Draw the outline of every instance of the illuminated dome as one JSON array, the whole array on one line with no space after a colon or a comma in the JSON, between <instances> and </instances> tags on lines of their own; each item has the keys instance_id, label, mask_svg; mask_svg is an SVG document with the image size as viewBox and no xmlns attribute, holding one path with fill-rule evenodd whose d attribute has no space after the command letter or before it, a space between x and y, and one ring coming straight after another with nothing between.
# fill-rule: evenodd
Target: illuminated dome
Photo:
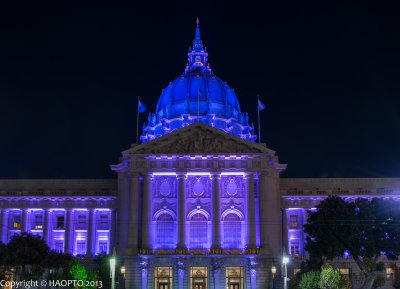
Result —
<instances>
[{"instance_id":1,"label":"illuminated dome","mask_svg":"<svg viewBox=\"0 0 400 289\"><path fill-rule=\"evenodd\" d=\"M241 113L240 106L233 90L223 81L212 73L211 69L208 63L208 53L206 48L204 48L200 35L199 21L197 19L197 24L195 38L193 42L193 48L189 48L188 59L188 63L183 74L172 82L163 90L157 105L155 114L149 114L148 125L144 124L141 139L143 143L198 121L253 142L257 138L253 133L253 127L248 124L248 115Z\"/></svg>"}]
</instances>

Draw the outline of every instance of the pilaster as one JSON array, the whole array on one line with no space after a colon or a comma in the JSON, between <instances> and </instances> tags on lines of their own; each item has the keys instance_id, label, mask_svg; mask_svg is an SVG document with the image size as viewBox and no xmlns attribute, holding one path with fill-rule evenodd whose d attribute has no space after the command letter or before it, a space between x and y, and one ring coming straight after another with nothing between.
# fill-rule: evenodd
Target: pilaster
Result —
<instances>
[{"instance_id":1,"label":"pilaster","mask_svg":"<svg viewBox=\"0 0 400 289\"><path fill-rule=\"evenodd\" d=\"M212 209L213 207L212 221L213 227L212 225L213 233L212 231L213 236L212 243L212 249L221 249L220 226L220 182L221 176L220 172L213 172L215 173L211 173L212 185L213 189L212 194Z\"/></svg>"},{"instance_id":2,"label":"pilaster","mask_svg":"<svg viewBox=\"0 0 400 289\"><path fill-rule=\"evenodd\" d=\"M247 191L247 214L246 218L247 222L246 221L247 227L247 241L246 248L249 249L253 249L257 247L256 244L256 235L255 212L255 208L254 185L254 174L252 173L247 173L245 176L246 185Z\"/></svg>"},{"instance_id":3,"label":"pilaster","mask_svg":"<svg viewBox=\"0 0 400 289\"><path fill-rule=\"evenodd\" d=\"M87 240L87 244L86 255L90 257L93 256L93 248L92 243L94 238L93 237L94 230L95 214L95 210L93 209L89 209L88 216L88 223Z\"/></svg>"},{"instance_id":4,"label":"pilaster","mask_svg":"<svg viewBox=\"0 0 400 289\"><path fill-rule=\"evenodd\" d=\"M71 249L74 246L70 245L73 243L73 240L71 240L71 233L73 225L72 219L73 215L72 213L72 209L66 209L66 219L65 238L64 249L64 253L73 253Z\"/></svg>"},{"instance_id":5,"label":"pilaster","mask_svg":"<svg viewBox=\"0 0 400 289\"><path fill-rule=\"evenodd\" d=\"M139 198L139 174L132 174L131 179L130 193L129 204L129 212L128 243L128 247L125 253L127 255L137 255L138 247L138 220ZM125 236L122 236L126 238L125 232L120 232Z\"/></svg>"},{"instance_id":6,"label":"pilaster","mask_svg":"<svg viewBox=\"0 0 400 289\"><path fill-rule=\"evenodd\" d=\"M142 215L142 246L143 248L148 249L152 248L151 239L152 226L151 219L151 175L147 173L143 175L143 184L142 211L141 209Z\"/></svg>"},{"instance_id":7,"label":"pilaster","mask_svg":"<svg viewBox=\"0 0 400 289\"><path fill-rule=\"evenodd\" d=\"M186 213L186 205L185 190L185 186L186 174L182 173L178 173L177 175L178 183L178 246L177 244L178 249L186 249L186 242L185 238L186 232L186 217L185 219Z\"/></svg>"}]
</instances>

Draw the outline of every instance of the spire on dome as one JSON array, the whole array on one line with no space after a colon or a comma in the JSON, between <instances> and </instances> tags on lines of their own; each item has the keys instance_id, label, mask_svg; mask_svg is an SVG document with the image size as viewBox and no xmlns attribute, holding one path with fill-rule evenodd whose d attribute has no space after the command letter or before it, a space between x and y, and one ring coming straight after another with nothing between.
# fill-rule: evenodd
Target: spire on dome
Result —
<instances>
[{"instance_id":1,"label":"spire on dome","mask_svg":"<svg viewBox=\"0 0 400 289\"><path fill-rule=\"evenodd\" d=\"M203 50L203 46L200 35L199 18L197 18L196 22L197 26L196 27L195 40L193 42L193 50Z\"/></svg>"},{"instance_id":2,"label":"spire on dome","mask_svg":"<svg viewBox=\"0 0 400 289\"><path fill-rule=\"evenodd\" d=\"M204 72L206 71L210 72L210 69L208 63L207 64L208 58L208 54L206 50L203 45L200 35L199 18L197 18L196 21L196 27L195 38L193 41L193 48L189 50L188 57L188 62L189 62L188 66L185 70L186 74L187 73L194 70L199 70Z\"/></svg>"}]
</instances>

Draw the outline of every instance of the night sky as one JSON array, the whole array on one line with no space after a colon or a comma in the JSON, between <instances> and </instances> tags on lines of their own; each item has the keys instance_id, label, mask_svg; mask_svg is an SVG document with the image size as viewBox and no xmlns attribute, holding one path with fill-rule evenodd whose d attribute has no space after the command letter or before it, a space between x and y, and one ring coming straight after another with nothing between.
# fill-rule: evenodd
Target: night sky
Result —
<instances>
[{"instance_id":1,"label":"night sky","mask_svg":"<svg viewBox=\"0 0 400 289\"><path fill-rule=\"evenodd\" d=\"M262 141L279 155L281 162L289 165L282 177L400 177L400 52L398 8L382 1L367 2L339 1L306 2L302 1L222 2L203 1L175 3L166 0L162 6L156 2L132 1L127 5L102 6L98 3L74 5L67 1L53 1L45 4L10 1L19 6L0 6L0 178L106 178L115 177L109 168L109 164L116 164L121 151L127 149L136 138L136 103L138 94L152 113L162 90L182 73L186 65L188 49L194 37L195 19L199 16L202 39L209 52L209 62L214 73L234 88L243 112L249 112L251 121L257 122L257 93L267 107L261 114ZM147 116L141 116L140 128Z\"/></svg>"}]
</instances>

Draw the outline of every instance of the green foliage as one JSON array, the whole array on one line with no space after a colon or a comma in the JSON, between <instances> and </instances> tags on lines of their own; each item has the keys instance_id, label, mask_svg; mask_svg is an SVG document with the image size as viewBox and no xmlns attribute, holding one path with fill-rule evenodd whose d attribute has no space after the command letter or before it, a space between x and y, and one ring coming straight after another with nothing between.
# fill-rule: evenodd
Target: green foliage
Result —
<instances>
[{"instance_id":1,"label":"green foliage","mask_svg":"<svg viewBox=\"0 0 400 289\"><path fill-rule=\"evenodd\" d=\"M88 276L85 268L77 258L74 258L72 262L71 267L69 270L69 274L71 275L72 279L77 280L81 280L85 282Z\"/></svg>"},{"instance_id":2,"label":"green foliage","mask_svg":"<svg viewBox=\"0 0 400 289\"><path fill-rule=\"evenodd\" d=\"M323 266L322 267L319 283L319 288L324 289L346 289L351 288L351 285L349 281L346 277L341 274L340 269L336 268L334 268L330 265L328 264Z\"/></svg>"},{"instance_id":3,"label":"green foliage","mask_svg":"<svg viewBox=\"0 0 400 289\"><path fill-rule=\"evenodd\" d=\"M316 271L311 271L302 275L301 282L300 280L299 287L301 289L318 289L319 287L320 276L320 272Z\"/></svg>"},{"instance_id":4,"label":"green foliage","mask_svg":"<svg viewBox=\"0 0 400 289\"><path fill-rule=\"evenodd\" d=\"M385 285L385 280L382 276L378 276L374 281L373 286L373 288L377 288L381 287Z\"/></svg>"}]
</instances>

